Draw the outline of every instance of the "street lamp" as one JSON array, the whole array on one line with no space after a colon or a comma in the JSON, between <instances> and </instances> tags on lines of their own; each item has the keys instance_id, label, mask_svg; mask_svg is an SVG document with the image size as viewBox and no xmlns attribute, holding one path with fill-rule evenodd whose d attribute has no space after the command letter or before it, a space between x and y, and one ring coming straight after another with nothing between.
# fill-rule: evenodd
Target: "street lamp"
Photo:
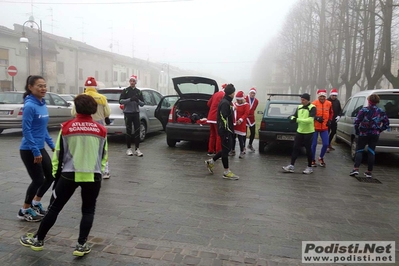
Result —
<instances>
[{"instance_id":1,"label":"street lamp","mask_svg":"<svg viewBox=\"0 0 399 266\"><path fill-rule=\"evenodd\" d=\"M25 36L25 24L27 23L31 23L31 28L33 28L34 23L38 28L39 44L41 59L41 76L44 77L44 70L43 51L43 45L42 36L43 38L42 31L42 22L40 19L40 25L35 22L33 16L31 16L30 15L29 20L25 21L22 27L23 31L22 33L22 37L20 39L20 43L29 43L29 39L26 37Z\"/></svg>"},{"instance_id":2,"label":"street lamp","mask_svg":"<svg viewBox=\"0 0 399 266\"><path fill-rule=\"evenodd\" d=\"M169 64L164 64L166 63L162 64L162 68L161 72L164 73L164 67L167 66L167 90L166 94L169 94L169 78L170 80L169 73Z\"/></svg>"}]
</instances>

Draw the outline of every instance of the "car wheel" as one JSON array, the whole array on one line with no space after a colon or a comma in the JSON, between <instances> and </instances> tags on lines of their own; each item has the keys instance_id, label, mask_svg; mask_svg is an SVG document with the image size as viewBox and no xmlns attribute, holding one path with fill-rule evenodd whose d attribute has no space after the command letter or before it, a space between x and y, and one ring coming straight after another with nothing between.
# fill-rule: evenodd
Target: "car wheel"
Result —
<instances>
[{"instance_id":1,"label":"car wheel","mask_svg":"<svg viewBox=\"0 0 399 266\"><path fill-rule=\"evenodd\" d=\"M353 161L355 160L356 152L356 142L357 144L356 138L353 138L351 142L351 157Z\"/></svg>"},{"instance_id":2,"label":"car wheel","mask_svg":"<svg viewBox=\"0 0 399 266\"><path fill-rule=\"evenodd\" d=\"M145 122L141 121L140 124L140 142L143 142L145 140L146 134L147 129L146 126Z\"/></svg>"},{"instance_id":3,"label":"car wheel","mask_svg":"<svg viewBox=\"0 0 399 266\"><path fill-rule=\"evenodd\" d=\"M265 147L267 143L265 142L263 142L259 141L259 152L262 153L264 152Z\"/></svg>"},{"instance_id":4,"label":"car wheel","mask_svg":"<svg viewBox=\"0 0 399 266\"><path fill-rule=\"evenodd\" d=\"M170 139L168 136L167 138L167 143L169 147L175 147L177 141L173 139Z\"/></svg>"}]
</instances>

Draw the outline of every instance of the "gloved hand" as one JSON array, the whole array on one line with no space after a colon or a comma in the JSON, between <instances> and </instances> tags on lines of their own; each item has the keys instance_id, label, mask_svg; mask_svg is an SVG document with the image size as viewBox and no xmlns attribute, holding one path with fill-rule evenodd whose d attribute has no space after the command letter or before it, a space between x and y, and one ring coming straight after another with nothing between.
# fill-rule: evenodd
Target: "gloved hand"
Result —
<instances>
[{"instance_id":1,"label":"gloved hand","mask_svg":"<svg viewBox=\"0 0 399 266\"><path fill-rule=\"evenodd\" d=\"M138 103L139 101L138 97L137 96L133 96L129 99L132 101L134 101Z\"/></svg>"},{"instance_id":2,"label":"gloved hand","mask_svg":"<svg viewBox=\"0 0 399 266\"><path fill-rule=\"evenodd\" d=\"M289 116L288 118L291 124L292 123L296 123L297 118L294 116Z\"/></svg>"},{"instance_id":3,"label":"gloved hand","mask_svg":"<svg viewBox=\"0 0 399 266\"><path fill-rule=\"evenodd\" d=\"M323 117L319 116L315 116L315 120L320 123L323 123L324 121Z\"/></svg>"},{"instance_id":4,"label":"gloved hand","mask_svg":"<svg viewBox=\"0 0 399 266\"><path fill-rule=\"evenodd\" d=\"M105 121L106 125L110 125L111 123L110 118L109 117L105 117Z\"/></svg>"},{"instance_id":5,"label":"gloved hand","mask_svg":"<svg viewBox=\"0 0 399 266\"><path fill-rule=\"evenodd\" d=\"M328 126L326 127L330 127L332 122L331 120L328 120L326 125Z\"/></svg>"},{"instance_id":6,"label":"gloved hand","mask_svg":"<svg viewBox=\"0 0 399 266\"><path fill-rule=\"evenodd\" d=\"M337 116L335 119L336 124L340 119L340 116Z\"/></svg>"}]
</instances>

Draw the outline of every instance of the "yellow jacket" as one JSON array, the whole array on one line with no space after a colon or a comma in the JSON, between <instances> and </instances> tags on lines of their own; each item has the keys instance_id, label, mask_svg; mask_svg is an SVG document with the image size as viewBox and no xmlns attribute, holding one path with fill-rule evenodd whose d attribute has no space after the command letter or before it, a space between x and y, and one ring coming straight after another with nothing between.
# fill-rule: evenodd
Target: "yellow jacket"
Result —
<instances>
[{"instance_id":1,"label":"yellow jacket","mask_svg":"<svg viewBox=\"0 0 399 266\"><path fill-rule=\"evenodd\" d=\"M98 105L97 107L97 111L96 113L92 115L93 120L100 123L105 124L105 120L104 122L105 117L109 117L111 113L111 111L107 101L107 98L103 95L98 93L96 89L93 87L87 87L84 93L84 94L92 96L96 101ZM74 105L71 112L74 117L76 116L76 110Z\"/></svg>"}]
</instances>

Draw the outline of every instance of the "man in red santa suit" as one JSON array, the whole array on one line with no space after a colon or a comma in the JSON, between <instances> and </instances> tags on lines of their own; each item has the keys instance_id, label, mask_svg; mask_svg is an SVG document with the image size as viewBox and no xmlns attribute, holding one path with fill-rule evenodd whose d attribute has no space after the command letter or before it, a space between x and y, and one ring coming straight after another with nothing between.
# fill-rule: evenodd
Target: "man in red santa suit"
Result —
<instances>
[{"instance_id":1,"label":"man in red santa suit","mask_svg":"<svg viewBox=\"0 0 399 266\"><path fill-rule=\"evenodd\" d=\"M244 97L244 93L243 91L239 91L236 95L236 101L234 104L235 112L234 134L232 144L232 150L231 152L235 154L236 138L237 136L240 148L240 153L239 158L243 158L245 154L245 141L247 128L246 127L246 121L250 111L250 107L248 103L245 101Z\"/></svg>"},{"instance_id":2,"label":"man in red santa suit","mask_svg":"<svg viewBox=\"0 0 399 266\"><path fill-rule=\"evenodd\" d=\"M208 156L213 156L218 152L222 150L221 140L220 139L218 134L217 125L217 113L218 105L224 96L225 95L224 90L227 84L223 84L221 90L212 95L212 97L208 100L207 104L210 109L208 115L207 119L207 123L209 123L210 127L210 135L208 145Z\"/></svg>"},{"instance_id":3,"label":"man in red santa suit","mask_svg":"<svg viewBox=\"0 0 399 266\"><path fill-rule=\"evenodd\" d=\"M253 152L255 152L255 149L253 147L253 141L255 137L256 124L255 117L255 111L258 105L258 99L255 98L256 93L256 89L254 87L250 89L249 93L250 94L245 97L245 101L249 104L250 108L249 114L246 123L250 130L250 134L249 141L248 149L252 151Z\"/></svg>"}]
</instances>

